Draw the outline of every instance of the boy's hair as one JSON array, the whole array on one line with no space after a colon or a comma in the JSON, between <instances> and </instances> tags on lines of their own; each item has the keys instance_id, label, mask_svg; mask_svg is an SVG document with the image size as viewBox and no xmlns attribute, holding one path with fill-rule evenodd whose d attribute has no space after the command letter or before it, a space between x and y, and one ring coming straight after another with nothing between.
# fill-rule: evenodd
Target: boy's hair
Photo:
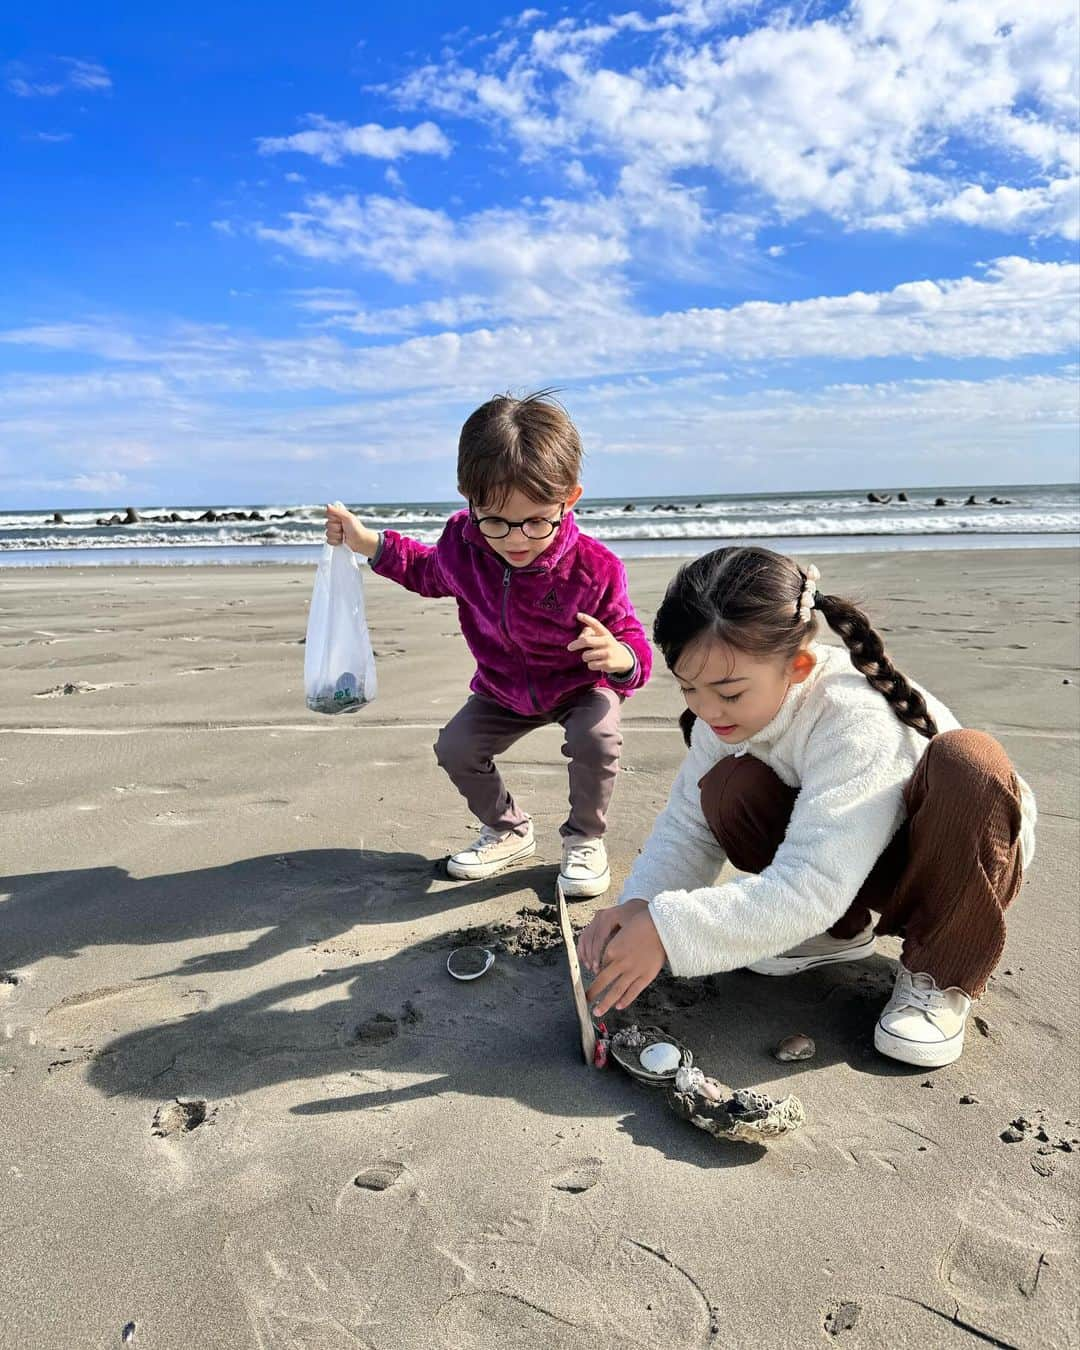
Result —
<instances>
[{"instance_id":1,"label":"boy's hair","mask_svg":"<svg viewBox=\"0 0 1080 1350\"><path fill-rule=\"evenodd\" d=\"M819 613L844 642L854 666L888 702L899 719L929 739L938 733L923 696L893 665L867 615L847 599L817 592L809 623L798 612L808 576L795 560L763 548L733 546L708 553L683 566L671 583L654 619L654 642L673 669L686 649L702 639L715 639L748 654L792 659L807 639L817 636ZM684 713L680 722L687 745L694 718Z\"/></svg>"},{"instance_id":2,"label":"boy's hair","mask_svg":"<svg viewBox=\"0 0 1080 1350\"><path fill-rule=\"evenodd\" d=\"M577 429L551 390L542 390L518 399L508 394L495 396L470 414L460 433L458 457L458 483L461 494L474 504L489 508L499 506L514 489L536 502L562 502L579 482L583 451Z\"/></svg>"}]
</instances>

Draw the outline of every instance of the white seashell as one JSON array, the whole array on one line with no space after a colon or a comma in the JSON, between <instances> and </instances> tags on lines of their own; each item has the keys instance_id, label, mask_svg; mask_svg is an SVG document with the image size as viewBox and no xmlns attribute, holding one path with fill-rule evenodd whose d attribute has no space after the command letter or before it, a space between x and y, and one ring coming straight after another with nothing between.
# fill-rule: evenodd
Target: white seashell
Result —
<instances>
[{"instance_id":1,"label":"white seashell","mask_svg":"<svg viewBox=\"0 0 1080 1350\"><path fill-rule=\"evenodd\" d=\"M774 1054L776 1059L785 1062L805 1060L812 1058L817 1050L814 1041L805 1035L795 1034L785 1038L775 1047Z\"/></svg>"},{"instance_id":2,"label":"white seashell","mask_svg":"<svg viewBox=\"0 0 1080 1350\"><path fill-rule=\"evenodd\" d=\"M665 1042L657 1042L646 1047L639 1056L639 1061L642 1067L653 1074L664 1074L673 1073L678 1069L681 1062L681 1055L679 1050L675 1045Z\"/></svg>"}]
</instances>

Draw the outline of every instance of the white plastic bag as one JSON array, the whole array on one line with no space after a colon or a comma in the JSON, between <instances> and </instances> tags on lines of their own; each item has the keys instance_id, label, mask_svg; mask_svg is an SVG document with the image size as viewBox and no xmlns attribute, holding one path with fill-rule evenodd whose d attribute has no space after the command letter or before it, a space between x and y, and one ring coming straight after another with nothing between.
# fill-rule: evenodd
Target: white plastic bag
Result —
<instances>
[{"instance_id":1,"label":"white plastic bag","mask_svg":"<svg viewBox=\"0 0 1080 1350\"><path fill-rule=\"evenodd\" d=\"M326 543L318 565L309 612L304 665L306 705L313 711L329 714L355 712L376 697L377 687L375 661L365 617L364 598L359 566L353 552L344 544L333 546Z\"/></svg>"}]
</instances>

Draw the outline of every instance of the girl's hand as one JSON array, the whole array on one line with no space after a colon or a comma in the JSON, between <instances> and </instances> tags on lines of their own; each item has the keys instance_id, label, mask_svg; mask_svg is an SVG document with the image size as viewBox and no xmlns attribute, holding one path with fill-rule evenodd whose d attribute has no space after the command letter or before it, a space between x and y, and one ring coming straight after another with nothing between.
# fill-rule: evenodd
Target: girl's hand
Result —
<instances>
[{"instance_id":1,"label":"girl's hand","mask_svg":"<svg viewBox=\"0 0 1080 1350\"><path fill-rule=\"evenodd\" d=\"M625 1009L658 976L668 958L658 934L645 901L634 901L617 908L625 911L632 904L633 912L628 916L616 916L616 926L607 940L598 974L586 992L594 1017L602 1017L610 1008Z\"/></svg>"},{"instance_id":2,"label":"girl's hand","mask_svg":"<svg viewBox=\"0 0 1080 1350\"><path fill-rule=\"evenodd\" d=\"M599 620L585 613L578 613L576 617L583 626L580 636L568 645L568 651L581 651L583 661L590 670L619 675L628 675L634 668L635 657L626 645L620 642Z\"/></svg>"},{"instance_id":3,"label":"girl's hand","mask_svg":"<svg viewBox=\"0 0 1080 1350\"><path fill-rule=\"evenodd\" d=\"M332 545L346 543L351 550L372 559L377 549L379 537L378 533L369 529L341 504L328 504L326 508L326 540Z\"/></svg>"},{"instance_id":4,"label":"girl's hand","mask_svg":"<svg viewBox=\"0 0 1080 1350\"><path fill-rule=\"evenodd\" d=\"M607 943L613 934L635 913L648 904L647 900L635 899L620 905L613 905L597 913L579 935L577 945L579 959L583 967L593 976L599 969Z\"/></svg>"}]
</instances>

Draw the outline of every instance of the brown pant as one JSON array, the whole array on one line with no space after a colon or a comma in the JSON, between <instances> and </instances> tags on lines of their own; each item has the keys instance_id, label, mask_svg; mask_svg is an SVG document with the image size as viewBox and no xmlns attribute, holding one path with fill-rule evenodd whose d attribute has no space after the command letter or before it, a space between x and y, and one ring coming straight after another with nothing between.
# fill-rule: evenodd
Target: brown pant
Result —
<instances>
[{"instance_id":1,"label":"brown pant","mask_svg":"<svg viewBox=\"0 0 1080 1350\"><path fill-rule=\"evenodd\" d=\"M474 694L440 733L435 746L436 757L481 823L500 830L519 830L529 818L515 803L493 761L525 735L545 725L559 724L566 734L561 753L569 759L569 817L559 830L564 838L601 838L606 831L606 815L614 788L622 742L620 729L621 697L610 688L591 687L565 705L546 714L527 716L518 714L489 699Z\"/></svg>"},{"instance_id":2,"label":"brown pant","mask_svg":"<svg viewBox=\"0 0 1080 1350\"><path fill-rule=\"evenodd\" d=\"M850 907L829 932L836 937L852 937L869 925L872 910L880 914L876 932L903 935L902 963L909 971L930 973L940 988L957 987L977 998L1001 956L1005 938L1004 911L1016 895L1022 878L1019 842L1021 806L1016 776L1002 747L987 734L967 729L941 733L931 741L904 792L907 819L879 858ZM733 865L743 872L760 873L770 864L784 837L798 790L784 784L768 766L748 755L722 759L700 782L702 809L708 824Z\"/></svg>"}]
</instances>

